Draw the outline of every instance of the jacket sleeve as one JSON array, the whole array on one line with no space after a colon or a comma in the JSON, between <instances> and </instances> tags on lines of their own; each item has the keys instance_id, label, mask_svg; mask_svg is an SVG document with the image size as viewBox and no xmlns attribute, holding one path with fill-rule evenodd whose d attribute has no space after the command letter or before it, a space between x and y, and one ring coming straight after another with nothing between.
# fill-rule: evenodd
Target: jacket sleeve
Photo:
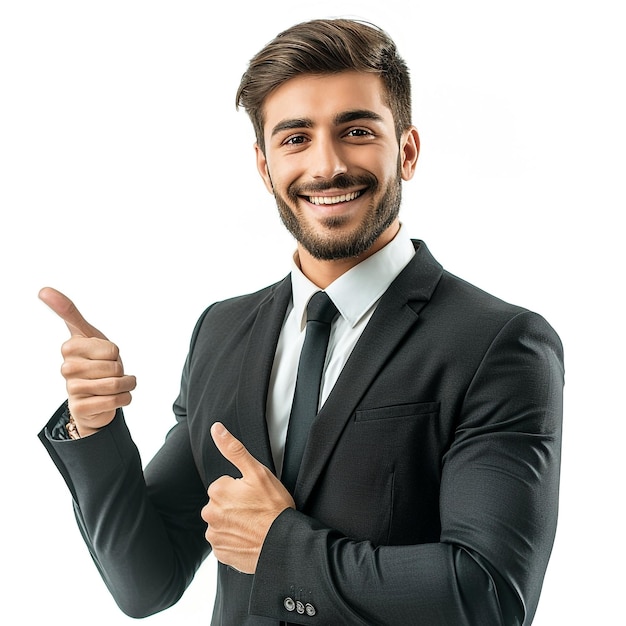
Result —
<instances>
[{"instance_id":1,"label":"jacket sleeve","mask_svg":"<svg viewBox=\"0 0 626 626\"><path fill-rule=\"evenodd\" d=\"M556 531L562 419L563 356L559 337L540 316L524 311L505 324L486 352L466 391L452 443L442 459L440 502L441 535L439 543L401 546L378 546L348 538L298 511L286 510L275 521L268 534L258 563L250 604L251 613L304 624L386 625L409 624L464 626L527 625L532 622ZM314 608L296 617L292 600Z\"/></svg>"},{"instance_id":2,"label":"jacket sleeve","mask_svg":"<svg viewBox=\"0 0 626 626\"><path fill-rule=\"evenodd\" d=\"M198 475L192 455L183 401L185 380L184 374L181 395L175 406L178 422L168 435L162 447L143 472L139 453L131 438L121 409L110 424L94 435L78 440L58 440L52 434L67 406L62 406L39 435L70 489L77 521L95 564L119 607L130 617L143 617L167 608L178 601L210 549L204 537L205 527L200 517L200 510L207 502L206 491Z\"/></svg>"}]
</instances>

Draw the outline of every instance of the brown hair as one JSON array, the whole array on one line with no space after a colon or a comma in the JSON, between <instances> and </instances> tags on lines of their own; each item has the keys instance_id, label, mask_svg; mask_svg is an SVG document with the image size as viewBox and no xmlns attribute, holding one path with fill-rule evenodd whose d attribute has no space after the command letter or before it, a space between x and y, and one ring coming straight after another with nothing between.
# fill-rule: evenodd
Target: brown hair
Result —
<instances>
[{"instance_id":1,"label":"brown hair","mask_svg":"<svg viewBox=\"0 0 626 626\"><path fill-rule=\"evenodd\" d=\"M369 23L345 19L329 19L325 20L314 20L298 24L281 33L252 58L246 71L242 77L236 97L236 105L246 110L252 122L259 147L265 151L263 133L264 121L263 106L265 99L271 92L290 79L303 74L330 74L353 70L375 73L381 77L385 90L384 99L392 112L398 138L411 124L411 90L409 74L406 64L398 53L394 42L383 30Z\"/></svg>"}]
</instances>

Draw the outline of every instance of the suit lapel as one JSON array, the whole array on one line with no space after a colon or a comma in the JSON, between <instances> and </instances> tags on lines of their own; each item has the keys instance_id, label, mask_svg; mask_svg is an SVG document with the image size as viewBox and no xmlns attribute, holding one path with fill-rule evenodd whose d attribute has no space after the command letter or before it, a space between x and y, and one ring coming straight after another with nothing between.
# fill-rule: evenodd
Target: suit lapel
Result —
<instances>
[{"instance_id":1,"label":"suit lapel","mask_svg":"<svg viewBox=\"0 0 626 626\"><path fill-rule=\"evenodd\" d=\"M424 243L415 241L416 254L410 263L396 279L381 299L374 314L356 345L333 389L312 426L302 462L301 470L294 497L298 508L304 506L314 487L345 426L352 416L361 399L378 373L392 357L398 346L418 321L419 311L426 305L442 275L442 269L427 249Z\"/></svg>"},{"instance_id":2,"label":"suit lapel","mask_svg":"<svg viewBox=\"0 0 626 626\"><path fill-rule=\"evenodd\" d=\"M269 384L277 342L291 296L291 281L289 276L276 285L268 297L260 306L250 334L244 357L240 374L237 395L237 413L240 433L247 448L252 455L273 471L275 471L268 433L266 417L266 407Z\"/></svg>"}]
</instances>

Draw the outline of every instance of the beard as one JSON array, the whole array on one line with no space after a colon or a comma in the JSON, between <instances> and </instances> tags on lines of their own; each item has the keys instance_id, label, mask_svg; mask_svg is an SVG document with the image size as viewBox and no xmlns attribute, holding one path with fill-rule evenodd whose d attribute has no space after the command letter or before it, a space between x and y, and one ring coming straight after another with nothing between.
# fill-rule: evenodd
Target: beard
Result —
<instances>
[{"instance_id":1,"label":"beard","mask_svg":"<svg viewBox=\"0 0 626 626\"><path fill-rule=\"evenodd\" d=\"M379 199L375 198L380 186L378 179L371 174L352 176L341 174L331 180L308 185L290 185L286 193L291 205L274 189L275 198L281 220L289 232L314 258L321 260L334 260L358 257L369 249L386 229L394 222L399 213L401 202L401 175L399 170L396 177L388 182ZM329 189L346 189L366 186L366 193L371 194L372 198L366 213L358 226L347 233L341 232L349 217L339 215L325 218L321 222L324 230L315 227L293 211L292 206L297 206L302 196L310 196Z\"/></svg>"}]
</instances>

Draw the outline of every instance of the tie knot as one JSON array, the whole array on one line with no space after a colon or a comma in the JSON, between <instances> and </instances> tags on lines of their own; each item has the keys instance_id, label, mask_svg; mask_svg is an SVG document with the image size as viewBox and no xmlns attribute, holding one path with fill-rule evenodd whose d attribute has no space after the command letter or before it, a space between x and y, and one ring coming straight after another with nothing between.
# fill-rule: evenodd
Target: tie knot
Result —
<instances>
[{"instance_id":1,"label":"tie knot","mask_svg":"<svg viewBox=\"0 0 626 626\"><path fill-rule=\"evenodd\" d=\"M336 316L338 311L329 296L324 291L318 291L311 298L307 306L307 321L318 321L330 324Z\"/></svg>"}]
</instances>

